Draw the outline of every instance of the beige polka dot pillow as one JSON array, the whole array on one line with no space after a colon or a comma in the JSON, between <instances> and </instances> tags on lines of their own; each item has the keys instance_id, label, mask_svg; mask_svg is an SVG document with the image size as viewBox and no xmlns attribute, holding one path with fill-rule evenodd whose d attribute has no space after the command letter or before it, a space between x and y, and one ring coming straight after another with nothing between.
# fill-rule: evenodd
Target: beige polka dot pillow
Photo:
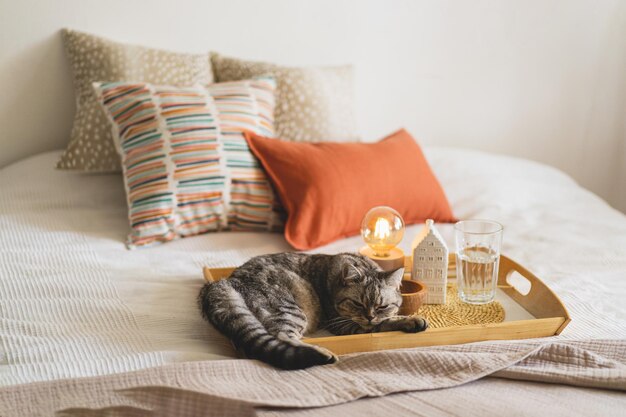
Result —
<instances>
[{"instance_id":1,"label":"beige polka dot pillow","mask_svg":"<svg viewBox=\"0 0 626 417\"><path fill-rule=\"evenodd\" d=\"M178 53L120 43L85 33L64 29L62 35L65 48L74 76L74 87L77 108L68 146L56 166L61 169L71 169L98 172L120 171L120 158L115 149L110 127L92 88L92 82L111 81L131 81L178 86L185 86L197 84L207 85L213 82L213 78L209 55Z\"/></svg>"},{"instance_id":2,"label":"beige polka dot pillow","mask_svg":"<svg viewBox=\"0 0 626 417\"><path fill-rule=\"evenodd\" d=\"M353 92L353 71L351 66L312 68L284 67L268 63L249 61L225 57L215 53L211 56L215 77L218 82L250 79L257 76L270 75L276 79L277 83L275 118L276 135L282 139L301 142L337 141L357 141Z\"/></svg>"}]
</instances>

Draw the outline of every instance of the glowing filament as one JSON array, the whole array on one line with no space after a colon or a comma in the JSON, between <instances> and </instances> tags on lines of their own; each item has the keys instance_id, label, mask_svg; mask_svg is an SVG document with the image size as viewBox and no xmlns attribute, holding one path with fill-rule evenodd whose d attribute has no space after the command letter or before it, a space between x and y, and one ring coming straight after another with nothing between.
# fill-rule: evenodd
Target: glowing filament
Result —
<instances>
[{"instance_id":1,"label":"glowing filament","mask_svg":"<svg viewBox=\"0 0 626 417\"><path fill-rule=\"evenodd\" d=\"M383 240L388 238L391 234L391 226L388 220L384 218L377 218L375 225L374 236L376 239Z\"/></svg>"}]
</instances>

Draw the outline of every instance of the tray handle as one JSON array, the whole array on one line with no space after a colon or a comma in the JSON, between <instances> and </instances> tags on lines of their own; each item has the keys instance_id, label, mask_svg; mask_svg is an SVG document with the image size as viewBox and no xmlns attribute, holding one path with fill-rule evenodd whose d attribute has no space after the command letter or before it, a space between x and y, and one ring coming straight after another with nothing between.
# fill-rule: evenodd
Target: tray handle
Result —
<instances>
[{"instance_id":1,"label":"tray handle","mask_svg":"<svg viewBox=\"0 0 626 417\"><path fill-rule=\"evenodd\" d=\"M500 259L498 278L498 285L501 290L523 307L530 313L537 318L561 317L565 318L566 322L562 327L563 329L570 319L567 310L560 299L550 288L531 272L513 260L501 254ZM530 283L530 291L526 294L522 294L510 284L507 280L515 271Z\"/></svg>"}]
</instances>

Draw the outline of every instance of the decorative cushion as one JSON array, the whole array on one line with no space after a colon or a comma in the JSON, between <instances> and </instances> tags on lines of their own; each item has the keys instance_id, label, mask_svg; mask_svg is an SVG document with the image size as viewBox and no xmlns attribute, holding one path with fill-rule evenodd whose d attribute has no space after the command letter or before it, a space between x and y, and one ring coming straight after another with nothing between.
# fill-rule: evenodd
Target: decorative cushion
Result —
<instances>
[{"instance_id":1,"label":"decorative cushion","mask_svg":"<svg viewBox=\"0 0 626 417\"><path fill-rule=\"evenodd\" d=\"M217 82L247 79L257 76L269 74L275 77L277 81L275 124L277 136L286 140L302 142L315 142L329 140L342 142L358 140L355 120L353 90L353 71L351 66L320 68L302 68L284 67L262 62L246 61L212 54L211 58Z\"/></svg>"},{"instance_id":2,"label":"decorative cushion","mask_svg":"<svg viewBox=\"0 0 626 417\"><path fill-rule=\"evenodd\" d=\"M119 43L81 32L64 29L62 33L63 41L74 76L74 84L76 103L76 112L68 146L57 165L61 169L71 169L98 172L120 171L119 155L115 152L110 128L94 94L91 83L99 81L125 81L130 80L158 84L188 86L196 84L207 85L213 81L212 71L208 54L189 54L172 52Z\"/></svg>"},{"instance_id":3,"label":"decorative cushion","mask_svg":"<svg viewBox=\"0 0 626 417\"><path fill-rule=\"evenodd\" d=\"M440 222L456 222L443 190L430 168L419 146L407 131L401 130L376 143L296 143L261 137L253 133L246 133L246 138L251 149L261 162L281 199L288 216L285 228L285 238L295 249L306 250L324 245L340 238L358 234L363 217L371 207L383 205L392 207L399 212L407 224L420 223L430 218Z\"/></svg>"},{"instance_id":4,"label":"decorative cushion","mask_svg":"<svg viewBox=\"0 0 626 417\"><path fill-rule=\"evenodd\" d=\"M131 227L128 243L129 248L150 245L182 237L224 229L247 230L273 230L281 226L278 215L273 209L276 204L271 186L258 162L249 150L241 131L248 130L265 135L273 135L274 79L267 77L252 80L209 85L208 89L201 86L187 87L157 86L145 83L110 82L94 83L94 89L113 126L114 138L121 154Z\"/></svg>"}]
</instances>

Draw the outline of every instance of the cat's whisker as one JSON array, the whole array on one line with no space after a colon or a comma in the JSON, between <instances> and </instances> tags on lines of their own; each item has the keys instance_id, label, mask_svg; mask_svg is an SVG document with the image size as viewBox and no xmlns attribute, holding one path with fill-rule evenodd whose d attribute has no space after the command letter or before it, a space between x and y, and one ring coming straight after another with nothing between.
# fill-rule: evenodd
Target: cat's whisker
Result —
<instances>
[{"instance_id":1,"label":"cat's whisker","mask_svg":"<svg viewBox=\"0 0 626 417\"><path fill-rule=\"evenodd\" d=\"M337 329L343 325L345 323L332 323L334 324L329 324L323 327L326 329L331 331Z\"/></svg>"},{"instance_id":2,"label":"cat's whisker","mask_svg":"<svg viewBox=\"0 0 626 417\"><path fill-rule=\"evenodd\" d=\"M345 318L343 317L338 316L338 317L333 318L326 321L329 323L337 321L345 320Z\"/></svg>"},{"instance_id":3,"label":"cat's whisker","mask_svg":"<svg viewBox=\"0 0 626 417\"><path fill-rule=\"evenodd\" d=\"M327 319L327 323L338 323L346 321L350 320L349 319L344 317L335 317L335 318L328 320Z\"/></svg>"},{"instance_id":4,"label":"cat's whisker","mask_svg":"<svg viewBox=\"0 0 626 417\"><path fill-rule=\"evenodd\" d=\"M337 333L341 331L346 325L347 324L343 323L341 324L340 324L328 327L326 329L334 333Z\"/></svg>"},{"instance_id":5,"label":"cat's whisker","mask_svg":"<svg viewBox=\"0 0 626 417\"><path fill-rule=\"evenodd\" d=\"M337 318L327 321L328 324L335 324L342 323L347 321L351 321L349 319L342 317L337 317Z\"/></svg>"},{"instance_id":6,"label":"cat's whisker","mask_svg":"<svg viewBox=\"0 0 626 417\"><path fill-rule=\"evenodd\" d=\"M341 330L345 330L354 327L355 323L351 321L346 323L342 326Z\"/></svg>"},{"instance_id":7,"label":"cat's whisker","mask_svg":"<svg viewBox=\"0 0 626 417\"><path fill-rule=\"evenodd\" d=\"M338 320L336 320L329 324L340 324L345 323L353 321L344 317L342 317Z\"/></svg>"},{"instance_id":8,"label":"cat's whisker","mask_svg":"<svg viewBox=\"0 0 626 417\"><path fill-rule=\"evenodd\" d=\"M336 320L335 322L330 325L327 325L326 328L328 330L333 331L337 333L343 333L352 328L359 325L352 320L347 318L342 318L341 316L340 320Z\"/></svg>"}]
</instances>

